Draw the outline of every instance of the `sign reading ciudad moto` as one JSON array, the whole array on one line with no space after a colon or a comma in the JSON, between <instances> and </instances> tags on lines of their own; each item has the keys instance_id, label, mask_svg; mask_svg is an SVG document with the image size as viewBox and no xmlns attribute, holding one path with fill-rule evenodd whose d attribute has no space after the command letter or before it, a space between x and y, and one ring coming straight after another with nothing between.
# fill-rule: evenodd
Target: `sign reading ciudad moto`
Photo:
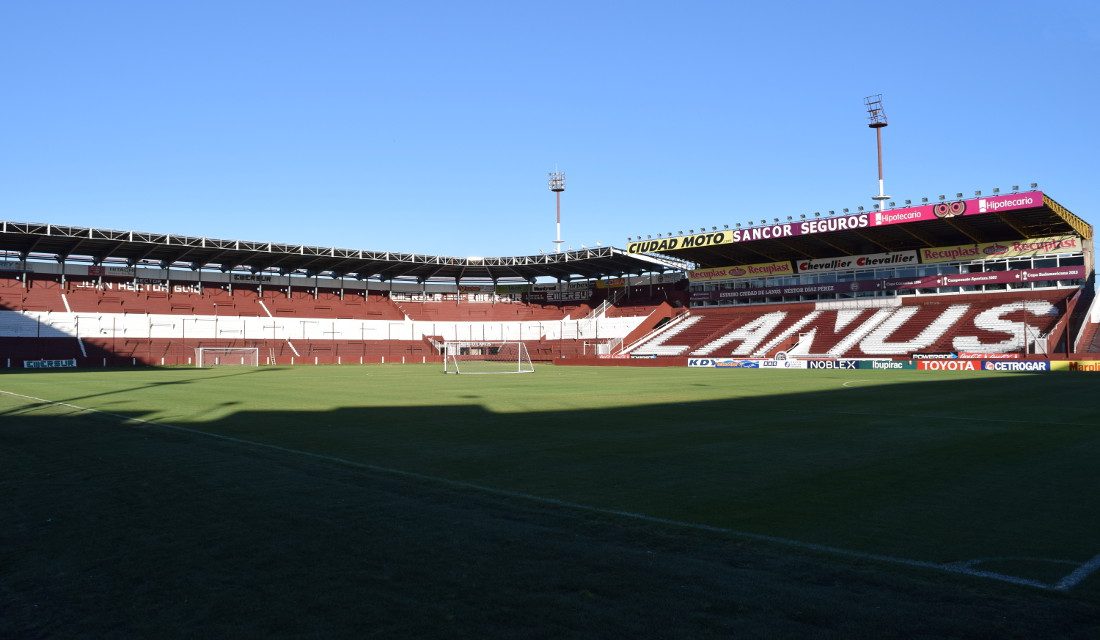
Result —
<instances>
[{"instance_id":1,"label":"sign reading ciudad moto","mask_svg":"<svg viewBox=\"0 0 1100 640\"><path fill-rule=\"evenodd\" d=\"M749 264L697 269L688 271L688 279L694 282L752 278L759 278L795 275L790 261L777 261L777 262Z\"/></svg>"},{"instance_id":2,"label":"sign reading ciudad moto","mask_svg":"<svg viewBox=\"0 0 1100 640\"><path fill-rule=\"evenodd\" d=\"M1007 212L1013 210L1043 206L1043 194L1039 190L1021 193L963 200L851 215L753 227L745 229L728 230L651 240L627 242L627 253L666 252L698 247L704 247L768 239L782 238L854 229L918 222L962 216Z\"/></svg>"}]
</instances>

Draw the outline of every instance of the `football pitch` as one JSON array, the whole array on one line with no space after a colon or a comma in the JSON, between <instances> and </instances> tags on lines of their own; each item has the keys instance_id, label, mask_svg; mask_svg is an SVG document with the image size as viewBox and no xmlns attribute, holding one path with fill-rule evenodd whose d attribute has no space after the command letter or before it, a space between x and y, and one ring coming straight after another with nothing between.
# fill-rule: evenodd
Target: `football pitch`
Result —
<instances>
[{"instance_id":1,"label":"football pitch","mask_svg":"<svg viewBox=\"0 0 1100 640\"><path fill-rule=\"evenodd\" d=\"M665 637L793 636L836 637L1097 637L1100 633L1100 381L1094 374L937 373L918 371L778 371L537 365L532 375L443 376L438 365L107 370L0 374L0 637L94 636Z\"/></svg>"}]
</instances>

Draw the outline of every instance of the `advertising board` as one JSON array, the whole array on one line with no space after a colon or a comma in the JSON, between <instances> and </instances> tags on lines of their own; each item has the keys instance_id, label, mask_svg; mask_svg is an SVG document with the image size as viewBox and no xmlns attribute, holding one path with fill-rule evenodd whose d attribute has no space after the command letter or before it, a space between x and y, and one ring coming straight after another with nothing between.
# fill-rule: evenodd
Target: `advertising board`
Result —
<instances>
[{"instance_id":1,"label":"advertising board","mask_svg":"<svg viewBox=\"0 0 1100 640\"><path fill-rule=\"evenodd\" d=\"M1014 372L1046 372L1051 370L1050 361L1024 361L1002 360L987 360L982 363L983 370L991 371Z\"/></svg>"},{"instance_id":2,"label":"advertising board","mask_svg":"<svg viewBox=\"0 0 1100 640\"><path fill-rule=\"evenodd\" d=\"M1052 254L1074 254L1081 253L1083 244L1080 238L1074 235L1062 235L1020 240L1009 240L984 243L935 247L920 249L920 259L922 263L928 264L950 262L987 260L1000 258L1031 257Z\"/></svg>"},{"instance_id":3,"label":"advertising board","mask_svg":"<svg viewBox=\"0 0 1100 640\"><path fill-rule=\"evenodd\" d=\"M777 261L766 263L759 263L699 269L688 271L688 277L693 282L711 281L750 278L759 278L795 275L790 261Z\"/></svg>"},{"instance_id":4,"label":"advertising board","mask_svg":"<svg viewBox=\"0 0 1100 640\"><path fill-rule=\"evenodd\" d=\"M916 361L917 369L931 371L977 371L981 369L981 360L973 360L951 359L947 360L929 359Z\"/></svg>"}]
</instances>

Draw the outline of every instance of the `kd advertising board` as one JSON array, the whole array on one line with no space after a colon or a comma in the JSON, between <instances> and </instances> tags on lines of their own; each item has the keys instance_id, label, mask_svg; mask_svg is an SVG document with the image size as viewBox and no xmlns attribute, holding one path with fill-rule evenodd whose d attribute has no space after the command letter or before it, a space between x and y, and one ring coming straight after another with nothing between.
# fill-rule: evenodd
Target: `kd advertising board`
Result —
<instances>
[{"instance_id":1,"label":"kd advertising board","mask_svg":"<svg viewBox=\"0 0 1100 640\"><path fill-rule=\"evenodd\" d=\"M806 369L806 361L795 360L755 359L729 358L689 358L687 367L704 368L756 369Z\"/></svg>"}]
</instances>

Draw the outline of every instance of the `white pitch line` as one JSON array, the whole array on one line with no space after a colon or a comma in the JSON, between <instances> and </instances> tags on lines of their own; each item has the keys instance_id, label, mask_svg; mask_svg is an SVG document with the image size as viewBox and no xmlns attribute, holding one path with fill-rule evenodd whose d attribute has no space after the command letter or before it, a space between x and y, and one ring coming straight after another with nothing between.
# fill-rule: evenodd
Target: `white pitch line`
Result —
<instances>
[{"instance_id":1,"label":"white pitch line","mask_svg":"<svg viewBox=\"0 0 1100 640\"><path fill-rule=\"evenodd\" d=\"M873 382L873 380L867 379L856 379L858 380L853 380L845 382L842 385L843 387L850 388L849 386L851 383L860 382Z\"/></svg>"},{"instance_id":2,"label":"white pitch line","mask_svg":"<svg viewBox=\"0 0 1100 640\"><path fill-rule=\"evenodd\" d=\"M1098 555L1081 565L1054 585L1054 589L1060 591L1067 591L1075 587L1087 578L1093 573L1100 570L1100 555Z\"/></svg>"},{"instance_id":3,"label":"white pitch line","mask_svg":"<svg viewBox=\"0 0 1100 640\"><path fill-rule=\"evenodd\" d=\"M579 511L674 527L722 534L732 537L852 559L898 565L991 580L1046 590L1069 590L1100 565L1100 556L1083 565L1056 585L1036 580L994 572L973 569L956 563L948 564L859 551L705 524L681 521L629 511L594 506L399 469L358 462L324 454L295 449L166 423L156 422L62 402L43 399L0 389L1 394L33 401L116 418L124 423L137 423L244 445L307 457L382 474L414 479L441 485Z\"/></svg>"}]
</instances>

